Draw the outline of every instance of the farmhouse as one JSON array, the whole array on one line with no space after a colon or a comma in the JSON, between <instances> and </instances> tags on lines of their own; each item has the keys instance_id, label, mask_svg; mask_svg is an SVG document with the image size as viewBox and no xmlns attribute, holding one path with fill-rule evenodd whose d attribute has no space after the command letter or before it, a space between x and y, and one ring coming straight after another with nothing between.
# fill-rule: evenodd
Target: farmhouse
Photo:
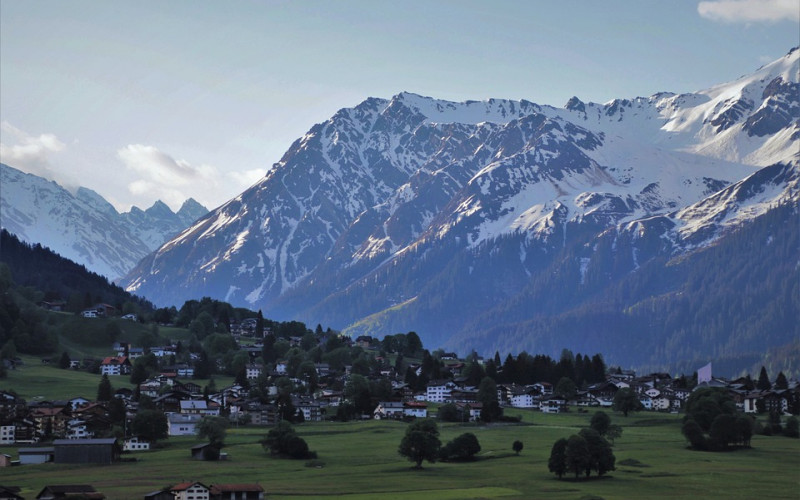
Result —
<instances>
[{"instance_id":1,"label":"farmhouse","mask_svg":"<svg viewBox=\"0 0 800 500\"><path fill-rule=\"evenodd\" d=\"M210 488L201 483L197 482L186 482L175 485L169 490L173 494L174 500L210 500Z\"/></svg>"},{"instance_id":2,"label":"farmhouse","mask_svg":"<svg viewBox=\"0 0 800 500\"><path fill-rule=\"evenodd\" d=\"M100 369L101 371L101 375L106 375L110 376L115 375L126 375L130 374L131 368L131 364L129 358L125 356L107 357L102 360Z\"/></svg>"}]
</instances>

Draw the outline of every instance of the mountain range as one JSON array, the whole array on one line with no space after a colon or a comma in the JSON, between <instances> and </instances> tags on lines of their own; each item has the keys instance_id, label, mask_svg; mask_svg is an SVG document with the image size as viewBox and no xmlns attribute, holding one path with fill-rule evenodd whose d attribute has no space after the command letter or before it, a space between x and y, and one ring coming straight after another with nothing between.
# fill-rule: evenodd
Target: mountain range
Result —
<instances>
[{"instance_id":1,"label":"mountain range","mask_svg":"<svg viewBox=\"0 0 800 500\"><path fill-rule=\"evenodd\" d=\"M175 214L165 203L158 201L145 211L133 206L129 212L120 213L98 193L81 186L74 193L55 183L35 175L26 173L4 164L0 165L0 225L25 242L43 244L60 255L112 280L124 276L144 257L209 211L190 197Z\"/></svg>"},{"instance_id":2,"label":"mountain range","mask_svg":"<svg viewBox=\"0 0 800 500\"><path fill-rule=\"evenodd\" d=\"M297 140L259 183L199 219L143 258L120 284L159 305L179 305L185 300L208 296L262 311L269 318L326 324L356 336L416 331L426 344L466 353L470 350L557 354L564 348L586 353L602 352L609 364L689 371L710 360L730 370L749 368L754 362L781 362L775 369L797 372L799 360L781 357L780 352L796 352L800 331L800 242L800 51L796 47L783 57L735 80L689 94L662 93L598 104L572 98L561 108L504 99L455 103L403 92L389 99L371 98L352 108L344 108Z\"/></svg>"},{"instance_id":3,"label":"mountain range","mask_svg":"<svg viewBox=\"0 0 800 500\"><path fill-rule=\"evenodd\" d=\"M784 57L734 81L690 94L665 93L598 104L571 98L563 109L503 99L454 103L403 92L387 100L371 98L316 125L296 141L260 182L215 210L144 259L124 280L126 288L161 304L175 304L189 297L210 296L263 311L271 317L335 325L350 333L378 335L415 330L427 344L462 350L558 353L563 348L607 354L609 361L668 366L682 359L752 356L754 346L725 342L729 332L715 330L709 342L678 342L687 332L684 321L655 335L635 312L659 299L670 303L692 293L694 266L723 246L723 242L778 207L791 207L783 215L791 230L799 226L800 112L798 48ZM763 308L742 321L782 330L759 333L774 346L800 338L797 322L759 320ZM791 260L770 263L797 278L797 253L765 257ZM797 233L774 230L771 249L782 249ZM796 280L780 293L798 294ZM785 313L798 313L797 301Z\"/></svg>"}]
</instances>

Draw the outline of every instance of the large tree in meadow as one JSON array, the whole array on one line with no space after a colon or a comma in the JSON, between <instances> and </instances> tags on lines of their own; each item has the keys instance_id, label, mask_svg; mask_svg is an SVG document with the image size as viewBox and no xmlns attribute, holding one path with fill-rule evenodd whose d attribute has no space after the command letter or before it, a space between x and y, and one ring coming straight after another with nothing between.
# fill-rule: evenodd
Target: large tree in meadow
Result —
<instances>
[{"instance_id":1,"label":"large tree in meadow","mask_svg":"<svg viewBox=\"0 0 800 500\"><path fill-rule=\"evenodd\" d=\"M406 429L406 433L401 441L398 451L400 455L415 463L415 468L420 469L423 461L426 460L434 464L440 454L441 442L438 437L439 434L438 427L435 421L430 419L422 419L414 422Z\"/></svg>"}]
</instances>

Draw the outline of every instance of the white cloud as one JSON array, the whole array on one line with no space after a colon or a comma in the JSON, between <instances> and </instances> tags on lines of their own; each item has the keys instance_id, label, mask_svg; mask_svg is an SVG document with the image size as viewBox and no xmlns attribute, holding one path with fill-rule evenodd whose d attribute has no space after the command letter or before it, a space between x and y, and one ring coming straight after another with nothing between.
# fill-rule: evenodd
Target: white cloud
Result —
<instances>
[{"instance_id":1,"label":"white cloud","mask_svg":"<svg viewBox=\"0 0 800 500\"><path fill-rule=\"evenodd\" d=\"M0 125L0 138L0 161L15 168L52 180L58 180L58 175L51 169L49 160L51 155L61 151L66 147L54 134L42 134L38 136L32 136L4 121Z\"/></svg>"},{"instance_id":2,"label":"white cloud","mask_svg":"<svg viewBox=\"0 0 800 500\"><path fill-rule=\"evenodd\" d=\"M118 156L129 169L153 183L171 185L186 185L199 181L214 181L218 175L217 168L207 165L193 166L185 160L178 160L154 147L137 144L131 144L117 151Z\"/></svg>"},{"instance_id":3,"label":"white cloud","mask_svg":"<svg viewBox=\"0 0 800 500\"><path fill-rule=\"evenodd\" d=\"M776 22L785 20L800 22L800 7L797 0L714 0L712 1L701 1L698 5L698 13L703 17L711 20L731 23L744 22Z\"/></svg>"},{"instance_id":4,"label":"white cloud","mask_svg":"<svg viewBox=\"0 0 800 500\"><path fill-rule=\"evenodd\" d=\"M209 164L193 165L184 159L177 159L153 146L138 144L132 144L117 150L117 156L137 179L127 184L128 191L144 203L150 203L159 199L175 210L190 196L205 204L211 200L215 200L219 195L221 175L217 168Z\"/></svg>"}]
</instances>

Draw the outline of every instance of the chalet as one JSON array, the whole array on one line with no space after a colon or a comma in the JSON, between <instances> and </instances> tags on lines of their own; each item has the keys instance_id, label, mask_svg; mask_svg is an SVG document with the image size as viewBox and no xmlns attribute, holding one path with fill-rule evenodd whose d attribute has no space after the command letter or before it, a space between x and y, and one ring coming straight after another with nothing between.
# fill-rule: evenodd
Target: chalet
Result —
<instances>
[{"instance_id":1,"label":"chalet","mask_svg":"<svg viewBox=\"0 0 800 500\"><path fill-rule=\"evenodd\" d=\"M21 418L13 420L10 424L14 426L14 436L13 438L15 443L23 443L32 444L38 442L40 438L40 434L37 429L35 422L29 419Z\"/></svg>"},{"instance_id":2,"label":"chalet","mask_svg":"<svg viewBox=\"0 0 800 500\"><path fill-rule=\"evenodd\" d=\"M533 408L537 406L536 402L533 395L533 390L525 387L512 387L509 396L509 402L512 407L521 408Z\"/></svg>"},{"instance_id":3,"label":"chalet","mask_svg":"<svg viewBox=\"0 0 800 500\"><path fill-rule=\"evenodd\" d=\"M210 500L265 500L263 487L257 484L222 484L212 485L210 489Z\"/></svg>"},{"instance_id":4,"label":"chalet","mask_svg":"<svg viewBox=\"0 0 800 500\"><path fill-rule=\"evenodd\" d=\"M55 463L78 464L110 464L118 461L121 450L120 446L115 438L106 438L102 439L61 439L53 441Z\"/></svg>"},{"instance_id":5,"label":"chalet","mask_svg":"<svg viewBox=\"0 0 800 500\"><path fill-rule=\"evenodd\" d=\"M90 500L101 500L107 498L101 493L96 491L96 489L90 485L51 485L44 487L36 497L36 500L53 500L71 498L78 498Z\"/></svg>"},{"instance_id":6,"label":"chalet","mask_svg":"<svg viewBox=\"0 0 800 500\"><path fill-rule=\"evenodd\" d=\"M76 397L69 400L68 401L68 402L70 406L73 411L77 409L82 406L88 405L92 401L88 399L83 397Z\"/></svg>"},{"instance_id":7,"label":"chalet","mask_svg":"<svg viewBox=\"0 0 800 500\"><path fill-rule=\"evenodd\" d=\"M562 398L554 396L549 396L541 399L539 407L540 411L544 413L559 413L566 410L567 401Z\"/></svg>"},{"instance_id":8,"label":"chalet","mask_svg":"<svg viewBox=\"0 0 800 500\"><path fill-rule=\"evenodd\" d=\"M88 429L86 421L79 419L71 419L67 424L67 428L65 437L68 439L85 439L94 437L93 433Z\"/></svg>"},{"instance_id":9,"label":"chalet","mask_svg":"<svg viewBox=\"0 0 800 500\"><path fill-rule=\"evenodd\" d=\"M327 363L315 363L315 369L319 377L327 377L331 372L330 365Z\"/></svg>"},{"instance_id":10,"label":"chalet","mask_svg":"<svg viewBox=\"0 0 800 500\"><path fill-rule=\"evenodd\" d=\"M184 483L180 483L170 488L170 491L173 495L174 500L210 500L210 488L199 482L186 482Z\"/></svg>"},{"instance_id":11,"label":"chalet","mask_svg":"<svg viewBox=\"0 0 800 500\"><path fill-rule=\"evenodd\" d=\"M404 404L401 402L393 402L388 401L384 402L380 402L373 412L373 418L377 420L391 418L398 419L402 417L404 413Z\"/></svg>"},{"instance_id":12,"label":"chalet","mask_svg":"<svg viewBox=\"0 0 800 500\"><path fill-rule=\"evenodd\" d=\"M279 408L273 404L265 404L253 403L245 406L244 413L250 417L251 423L252 425L261 426L269 426L276 425L280 420Z\"/></svg>"},{"instance_id":13,"label":"chalet","mask_svg":"<svg viewBox=\"0 0 800 500\"><path fill-rule=\"evenodd\" d=\"M107 357L102 360L100 367L100 371L101 375L106 375L110 376L115 375L126 375L130 374L131 368L131 364L128 357L123 356L121 357Z\"/></svg>"},{"instance_id":14,"label":"chalet","mask_svg":"<svg viewBox=\"0 0 800 500\"><path fill-rule=\"evenodd\" d=\"M70 417L69 406L65 404L63 405L56 403L51 406L42 406L31 409L29 416L36 426L38 432L46 435L63 436L66 429L66 425Z\"/></svg>"},{"instance_id":15,"label":"chalet","mask_svg":"<svg viewBox=\"0 0 800 500\"><path fill-rule=\"evenodd\" d=\"M408 401L403 404L403 415L407 417L423 418L427 418L427 403L423 402L412 401Z\"/></svg>"},{"instance_id":16,"label":"chalet","mask_svg":"<svg viewBox=\"0 0 800 500\"><path fill-rule=\"evenodd\" d=\"M460 402L465 403L476 402L477 400L478 391L476 389L458 388L458 387L451 390L450 395L448 399L449 402Z\"/></svg>"},{"instance_id":17,"label":"chalet","mask_svg":"<svg viewBox=\"0 0 800 500\"><path fill-rule=\"evenodd\" d=\"M185 415L188 414L194 414L206 416L215 416L219 415L219 408L215 409L210 408L208 402L204 400L182 400L180 403L180 413Z\"/></svg>"},{"instance_id":18,"label":"chalet","mask_svg":"<svg viewBox=\"0 0 800 500\"><path fill-rule=\"evenodd\" d=\"M302 413L305 421L321 421L322 419L321 407L320 403L312 399L301 399L294 399L293 404L297 410Z\"/></svg>"},{"instance_id":19,"label":"chalet","mask_svg":"<svg viewBox=\"0 0 800 500\"><path fill-rule=\"evenodd\" d=\"M553 392L553 385L548 382L539 382L532 384L532 388L537 391L538 394L545 395L551 395Z\"/></svg>"}]
</instances>

